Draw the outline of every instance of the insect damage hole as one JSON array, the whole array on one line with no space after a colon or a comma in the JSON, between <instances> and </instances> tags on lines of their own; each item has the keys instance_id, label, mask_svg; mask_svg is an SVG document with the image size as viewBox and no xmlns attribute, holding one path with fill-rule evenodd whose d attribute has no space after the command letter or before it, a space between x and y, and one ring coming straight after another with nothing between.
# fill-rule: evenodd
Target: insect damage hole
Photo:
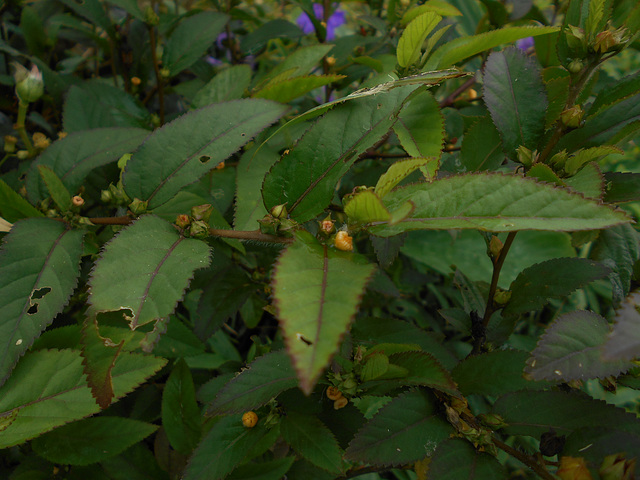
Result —
<instances>
[{"instance_id":1,"label":"insect damage hole","mask_svg":"<svg viewBox=\"0 0 640 480\"><path fill-rule=\"evenodd\" d=\"M202 164L206 164L211 158L211 157L207 155L204 155L200 156L199 160Z\"/></svg>"},{"instance_id":2,"label":"insect damage hole","mask_svg":"<svg viewBox=\"0 0 640 480\"><path fill-rule=\"evenodd\" d=\"M29 300L30 306L26 313L29 315L33 315L38 312L39 304L33 300L38 300L43 298L51 291L51 287L43 287L33 291L31 295Z\"/></svg>"},{"instance_id":3,"label":"insect damage hole","mask_svg":"<svg viewBox=\"0 0 640 480\"><path fill-rule=\"evenodd\" d=\"M307 339L300 333L296 333L296 335L297 339L309 346L313 344L313 342Z\"/></svg>"}]
</instances>

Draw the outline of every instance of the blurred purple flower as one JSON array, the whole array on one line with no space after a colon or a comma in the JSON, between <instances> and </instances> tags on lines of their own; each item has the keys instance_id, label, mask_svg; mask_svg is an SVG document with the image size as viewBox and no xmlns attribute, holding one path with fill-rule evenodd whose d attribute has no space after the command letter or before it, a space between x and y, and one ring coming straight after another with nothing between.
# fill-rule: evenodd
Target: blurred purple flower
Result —
<instances>
[{"instance_id":1,"label":"blurred purple flower","mask_svg":"<svg viewBox=\"0 0 640 480\"><path fill-rule=\"evenodd\" d=\"M329 17L326 28L327 30L327 40L331 40L335 39L335 29L346 23L346 17L345 12L341 10L337 5L334 5L335 8L332 15ZM305 11L296 20L298 25L306 35L314 32L314 28L310 18ZM322 5L315 3L313 7L314 14L317 19L323 20L324 16L324 10Z\"/></svg>"},{"instance_id":2,"label":"blurred purple flower","mask_svg":"<svg viewBox=\"0 0 640 480\"><path fill-rule=\"evenodd\" d=\"M516 41L516 47L526 52L533 48L534 48L534 41L533 37L527 37Z\"/></svg>"}]
</instances>

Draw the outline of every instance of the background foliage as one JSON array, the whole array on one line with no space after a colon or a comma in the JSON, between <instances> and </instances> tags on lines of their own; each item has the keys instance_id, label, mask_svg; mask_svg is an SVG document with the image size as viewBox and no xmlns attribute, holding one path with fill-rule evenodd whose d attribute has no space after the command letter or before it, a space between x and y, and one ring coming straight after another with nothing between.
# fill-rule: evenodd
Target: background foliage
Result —
<instances>
[{"instance_id":1,"label":"background foliage","mask_svg":"<svg viewBox=\"0 0 640 480\"><path fill-rule=\"evenodd\" d=\"M640 450L639 394L640 316L638 308L640 164L639 4L632 0L373 0L357 2L263 1L12 0L1 4L0 74L4 155L0 162L0 476L9 479L329 479L333 478L475 480L504 478L633 479Z\"/></svg>"}]
</instances>

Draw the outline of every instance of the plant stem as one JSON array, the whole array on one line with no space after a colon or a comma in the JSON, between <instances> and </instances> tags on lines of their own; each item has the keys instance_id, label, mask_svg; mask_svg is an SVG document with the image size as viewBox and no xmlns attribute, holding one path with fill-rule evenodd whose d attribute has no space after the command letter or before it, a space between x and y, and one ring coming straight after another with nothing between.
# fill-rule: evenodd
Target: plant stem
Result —
<instances>
[{"instance_id":1,"label":"plant stem","mask_svg":"<svg viewBox=\"0 0 640 480\"><path fill-rule=\"evenodd\" d=\"M155 27L149 24L148 30L149 28L150 43L152 59L158 92L159 110L160 125L164 124L165 117L164 106L164 98L163 79L160 72L157 56L156 47L157 42L156 38Z\"/></svg>"},{"instance_id":2,"label":"plant stem","mask_svg":"<svg viewBox=\"0 0 640 480\"><path fill-rule=\"evenodd\" d=\"M469 79L443 100L439 104L440 108L444 108L450 106L455 102L456 98L460 96L463 92L470 88L476 81L474 76Z\"/></svg>"},{"instance_id":3,"label":"plant stem","mask_svg":"<svg viewBox=\"0 0 640 480\"><path fill-rule=\"evenodd\" d=\"M31 142L25 127L26 116L28 108L28 102L19 101L19 105L17 123L15 124L15 128L18 132L20 137L25 145L29 153L29 157L33 157L37 153Z\"/></svg>"},{"instance_id":4,"label":"plant stem","mask_svg":"<svg viewBox=\"0 0 640 480\"><path fill-rule=\"evenodd\" d=\"M498 256L493 259L493 270L487 303L483 319L483 325L486 329L488 325L491 317L495 310L495 304L494 299L501 270L508 252L516 236L517 232L509 232L509 233Z\"/></svg>"},{"instance_id":5,"label":"plant stem","mask_svg":"<svg viewBox=\"0 0 640 480\"><path fill-rule=\"evenodd\" d=\"M556 480L554 476L542 465L536 460L536 458L519 451L511 447L500 440L494 437L492 441L494 445L521 462L527 466L542 478L546 480Z\"/></svg>"}]
</instances>

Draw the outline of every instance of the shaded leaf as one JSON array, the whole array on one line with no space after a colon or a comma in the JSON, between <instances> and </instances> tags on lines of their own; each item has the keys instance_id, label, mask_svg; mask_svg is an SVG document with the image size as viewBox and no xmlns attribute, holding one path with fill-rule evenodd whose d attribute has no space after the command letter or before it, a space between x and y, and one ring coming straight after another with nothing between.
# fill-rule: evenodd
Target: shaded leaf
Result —
<instances>
[{"instance_id":1,"label":"shaded leaf","mask_svg":"<svg viewBox=\"0 0 640 480\"><path fill-rule=\"evenodd\" d=\"M63 212L68 212L71 207L71 196L65 186L52 169L43 165L39 165L38 168L39 173L45 183L51 197L60 211Z\"/></svg>"},{"instance_id":2,"label":"shaded leaf","mask_svg":"<svg viewBox=\"0 0 640 480\"><path fill-rule=\"evenodd\" d=\"M607 172L604 174L607 184L604 201L608 203L621 203L640 200L640 173L631 173Z\"/></svg>"},{"instance_id":3,"label":"shaded leaf","mask_svg":"<svg viewBox=\"0 0 640 480\"><path fill-rule=\"evenodd\" d=\"M620 148L609 146L599 146L580 150L566 160L564 167L564 171L569 175L573 175L585 165L590 162L600 160L611 154L622 154L623 152Z\"/></svg>"},{"instance_id":4,"label":"shaded leaf","mask_svg":"<svg viewBox=\"0 0 640 480\"><path fill-rule=\"evenodd\" d=\"M636 357L640 356L640 311L637 309L640 304L640 293L632 293L626 300L620 308L616 312L616 317L614 326L603 348L602 357L606 360L612 360L617 361L630 360Z\"/></svg>"},{"instance_id":5,"label":"shaded leaf","mask_svg":"<svg viewBox=\"0 0 640 480\"><path fill-rule=\"evenodd\" d=\"M286 107L273 102L257 99L243 99L208 106L188 113L154 131L133 155L127 163L123 178L126 193L132 198L148 201L150 209L162 204L174 197L183 187L194 182L252 139L252 137L272 123L285 113Z\"/></svg>"},{"instance_id":6,"label":"shaded leaf","mask_svg":"<svg viewBox=\"0 0 640 480\"><path fill-rule=\"evenodd\" d=\"M183 70L188 68L200 58L214 42L230 17L221 13L210 11L204 11L183 19L172 33L164 47L162 61L163 67L170 71L171 76L175 76Z\"/></svg>"},{"instance_id":7,"label":"shaded leaf","mask_svg":"<svg viewBox=\"0 0 640 480\"><path fill-rule=\"evenodd\" d=\"M420 168L425 167L431 170L437 170L439 163L438 158L434 157L426 158L411 158L397 161L393 163L383 175L381 175L375 187L375 193L381 198L387 194L400 182L414 171Z\"/></svg>"},{"instance_id":8,"label":"shaded leaf","mask_svg":"<svg viewBox=\"0 0 640 480\"><path fill-rule=\"evenodd\" d=\"M402 146L411 157L440 157L445 135L444 126L444 120L438 103L430 92L423 92L411 98L408 104L403 107L393 128Z\"/></svg>"},{"instance_id":9,"label":"shaded leaf","mask_svg":"<svg viewBox=\"0 0 640 480\"><path fill-rule=\"evenodd\" d=\"M611 271L608 267L598 262L582 258L557 258L533 265L520 273L510 286L511 296L509 302L503 311L503 315L512 315L542 308L547 302L547 298L557 298L565 296L595 280L606 277Z\"/></svg>"},{"instance_id":10,"label":"shaded leaf","mask_svg":"<svg viewBox=\"0 0 640 480\"><path fill-rule=\"evenodd\" d=\"M563 454L576 457L582 457L586 460L595 464L599 464L604 457L622 452L626 453L627 458L640 457L640 435L624 432L615 428L599 427L585 427L577 430L567 437L565 445L563 449Z\"/></svg>"},{"instance_id":11,"label":"shaded leaf","mask_svg":"<svg viewBox=\"0 0 640 480\"><path fill-rule=\"evenodd\" d=\"M196 107L203 107L215 103L239 99L250 86L252 73L250 65L235 65L221 71L208 82L196 95L193 102Z\"/></svg>"},{"instance_id":12,"label":"shaded leaf","mask_svg":"<svg viewBox=\"0 0 640 480\"><path fill-rule=\"evenodd\" d=\"M347 459L381 466L400 465L420 460L435 450L438 444L449 436L453 430L449 423L440 417L434 398L425 392L419 391L413 391L401 395L385 406L358 431L345 453Z\"/></svg>"},{"instance_id":13,"label":"shaded leaf","mask_svg":"<svg viewBox=\"0 0 640 480\"><path fill-rule=\"evenodd\" d=\"M620 79L617 83L600 91L588 111L589 116L595 115L599 111L640 92L640 72L636 72L636 73Z\"/></svg>"},{"instance_id":14,"label":"shaded leaf","mask_svg":"<svg viewBox=\"0 0 640 480\"><path fill-rule=\"evenodd\" d=\"M505 158L503 153L500 135L494 124L489 118L485 117L476 123L467 130L462 141L462 146L460 154L460 162L464 169L469 172L478 171L490 171L494 170L501 165Z\"/></svg>"},{"instance_id":15,"label":"shaded leaf","mask_svg":"<svg viewBox=\"0 0 640 480\"><path fill-rule=\"evenodd\" d=\"M188 454L194 449L200 440L201 430L201 419L200 410L196 400L194 383L189 369L186 363L182 359L177 362L164 387L162 398L162 425L173 448L181 453Z\"/></svg>"},{"instance_id":16,"label":"shaded leaf","mask_svg":"<svg viewBox=\"0 0 640 480\"><path fill-rule=\"evenodd\" d=\"M71 350L52 350L29 353L19 363L11 377L0 390L0 418L11 416L12 420L0 437L0 448L4 448L22 443L56 427L98 413L100 409L92 396L85 379L81 362L80 352ZM115 397L120 398L127 394L164 366L166 360L154 357L130 353L119 356L112 373Z\"/></svg>"},{"instance_id":17,"label":"shaded leaf","mask_svg":"<svg viewBox=\"0 0 640 480\"><path fill-rule=\"evenodd\" d=\"M302 76L285 79L275 83L271 83L256 92L251 96L254 98L259 98L276 101L282 103L287 103L315 89L330 84L346 77L343 75L337 75L316 75Z\"/></svg>"},{"instance_id":18,"label":"shaded leaf","mask_svg":"<svg viewBox=\"0 0 640 480\"><path fill-rule=\"evenodd\" d=\"M626 214L574 193L529 179L510 175L477 173L450 177L429 183L418 184L394 190L383 199L388 210L393 211L409 200L414 203L416 208L410 216L395 225L386 225L382 223L373 223L368 229L373 235L388 236L411 230L426 229L474 229L497 232L515 231L525 229L567 231L606 228L630 221Z\"/></svg>"},{"instance_id":19,"label":"shaded leaf","mask_svg":"<svg viewBox=\"0 0 640 480\"><path fill-rule=\"evenodd\" d=\"M283 479L296 459L292 456L286 457L258 463L249 463L241 466L234 470L228 478L230 480L279 480Z\"/></svg>"},{"instance_id":20,"label":"shaded leaf","mask_svg":"<svg viewBox=\"0 0 640 480\"><path fill-rule=\"evenodd\" d=\"M107 244L99 260L93 270L90 281L91 289L89 300L91 312L120 311L127 317L132 329L170 315L181 298L195 270L210 265L210 252L207 244L199 240L182 237L173 226L155 216L148 215L142 217L133 224L123 230Z\"/></svg>"},{"instance_id":21,"label":"shaded leaf","mask_svg":"<svg viewBox=\"0 0 640 480\"><path fill-rule=\"evenodd\" d=\"M56 141L49 147L33 162L25 180L25 184L29 200L34 204L49 196L45 185L38 172L38 165L44 165L50 167L62 181L69 191L73 192L77 191L89 173L96 168L118 160L121 156L136 149L150 133L146 130L135 128L105 128L73 133L62 139Z\"/></svg>"},{"instance_id":22,"label":"shaded leaf","mask_svg":"<svg viewBox=\"0 0 640 480\"><path fill-rule=\"evenodd\" d=\"M459 396L458 390L448 371L430 354L426 352L414 351L398 353L390 355L389 360L392 364L407 370L407 376L400 380L403 385L416 385L425 386L439 390L455 396Z\"/></svg>"},{"instance_id":23,"label":"shaded leaf","mask_svg":"<svg viewBox=\"0 0 640 480\"><path fill-rule=\"evenodd\" d=\"M285 351L271 352L258 358L225 385L218 393L206 413L212 415L223 413L239 413L254 409L265 404L282 392L296 386L298 382L290 361Z\"/></svg>"},{"instance_id":24,"label":"shaded leaf","mask_svg":"<svg viewBox=\"0 0 640 480\"><path fill-rule=\"evenodd\" d=\"M68 229L64 223L44 218L31 218L16 222L9 234L5 236L0 256L0 338L2 342L0 349L0 385L5 382L18 360L67 303L77 283L77 278L80 272L79 265L83 247L83 231Z\"/></svg>"},{"instance_id":25,"label":"shaded leaf","mask_svg":"<svg viewBox=\"0 0 640 480\"><path fill-rule=\"evenodd\" d=\"M329 429L315 416L305 415L295 412L289 412L281 419L280 428L283 439L291 446L294 451L311 463L332 473L337 473L343 471L341 450L335 438Z\"/></svg>"},{"instance_id":26,"label":"shaded leaf","mask_svg":"<svg viewBox=\"0 0 640 480\"><path fill-rule=\"evenodd\" d=\"M419 60L423 44L426 38L431 32L441 21L442 17L432 11L427 11L412 19L403 32L398 42L397 53L398 64L402 67L407 67L413 65Z\"/></svg>"},{"instance_id":27,"label":"shaded leaf","mask_svg":"<svg viewBox=\"0 0 640 480\"><path fill-rule=\"evenodd\" d=\"M601 200L603 196L604 186L604 178L597 164L593 162L584 166L578 173L571 177L565 179L565 184L586 197Z\"/></svg>"},{"instance_id":28,"label":"shaded leaf","mask_svg":"<svg viewBox=\"0 0 640 480\"><path fill-rule=\"evenodd\" d=\"M7 183L0 179L0 216L9 222L14 222L26 217L41 217L44 215L32 205L23 197L12 189Z\"/></svg>"},{"instance_id":29,"label":"shaded leaf","mask_svg":"<svg viewBox=\"0 0 640 480\"><path fill-rule=\"evenodd\" d=\"M321 373L337 349L341 340L353 318L367 282L376 268L354 253L338 251L320 244L308 232L299 232L295 242L280 255L273 278L273 289L276 306L287 349L298 377L301 389L307 394L311 392Z\"/></svg>"},{"instance_id":30,"label":"shaded leaf","mask_svg":"<svg viewBox=\"0 0 640 480\"><path fill-rule=\"evenodd\" d=\"M33 449L39 455L54 463L73 465L89 465L117 455L132 445L141 441L155 431L158 426L128 418L110 416L108 417L92 417L65 425L41 436L32 442Z\"/></svg>"},{"instance_id":31,"label":"shaded leaf","mask_svg":"<svg viewBox=\"0 0 640 480\"><path fill-rule=\"evenodd\" d=\"M281 63L277 64L269 73L270 79L285 72L289 72L290 77L306 75L310 74L317 66L324 56L333 49L333 45L321 44L314 45L302 46L298 48L284 59Z\"/></svg>"},{"instance_id":32,"label":"shaded leaf","mask_svg":"<svg viewBox=\"0 0 640 480\"><path fill-rule=\"evenodd\" d=\"M494 52L488 58L484 71L484 99L495 125L500 132L505 153L514 160L517 156L516 149L522 145L532 150L536 148L539 140L544 132L547 100L537 64L520 50L516 48L510 48L500 52Z\"/></svg>"},{"instance_id":33,"label":"shaded leaf","mask_svg":"<svg viewBox=\"0 0 640 480\"><path fill-rule=\"evenodd\" d=\"M615 361L603 362L601 358L602 347L611 328L605 318L595 313L586 311L574 311L559 316L549 326L540 339L527 364L526 372L535 380L563 381L582 380L594 378L602 378L610 375L615 376L628 370L631 366L629 362L619 360Z\"/></svg>"},{"instance_id":34,"label":"shaded leaf","mask_svg":"<svg viewBox=\"0 0 640 480\"><path fill-rule=\"evenodd\" d=\"M506 473L504 468L493 455L477 451L470 442L460 438L451 438L439 444L429 463L427 478L435 480L491 480L505 477Z\"/></svg>"}]
</instances>

